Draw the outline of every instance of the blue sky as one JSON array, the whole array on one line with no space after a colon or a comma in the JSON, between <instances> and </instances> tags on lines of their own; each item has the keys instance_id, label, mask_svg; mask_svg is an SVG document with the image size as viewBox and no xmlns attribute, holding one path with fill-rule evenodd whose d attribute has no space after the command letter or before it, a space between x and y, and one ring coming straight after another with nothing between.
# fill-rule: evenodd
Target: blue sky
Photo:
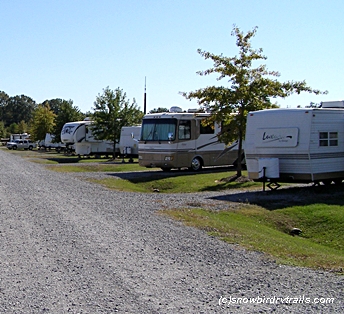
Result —
<instances>
[{"instance_id":1,"label":"blue sky","mask_svg":"<svg viewBox=\"0 0 344 314\"><path fill-rule=\"evenodd\" d=\"M138 105L143 109L145 76L147 83L147 111L159 107L180 106L184 109L197 107L196 102L191 102L180 96L179 91L192 91L206 86L218 84L215 76L200 77L196 72L211 67L212 63L202 58L197 52L197 48L230 57L237 54L238 50L231 32L235 23L244 33L258 25L258 30L252 42L255 49L261 48L268 59L264 62L270 70L281 72L280 81L305 80L312 88L329 91L328 95L317 96L306 93L276 100L283 107L307 106L311 102L319 102L329 100L344 100L344 93L342 79L344 71L343 53L344 49L344 0L236 0L32 0L0 0L0 89L10 96L25 94L39 103L54 98L70 99L84 112L91 110L96 97L108 86L112 89L119 87L125 91L129 99L135 98Z\"/></svg>"}]
</instances>

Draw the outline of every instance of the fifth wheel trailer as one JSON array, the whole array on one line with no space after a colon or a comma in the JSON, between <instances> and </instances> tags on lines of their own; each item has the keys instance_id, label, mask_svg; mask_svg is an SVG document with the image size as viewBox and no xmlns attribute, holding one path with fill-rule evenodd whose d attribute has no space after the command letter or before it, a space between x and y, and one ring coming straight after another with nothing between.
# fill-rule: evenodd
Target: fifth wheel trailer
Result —
<instances>
[{"instance_id":1,"label":"fifth wheel trailer","mask_svg":"<svg viewBox=\"0 0 344 314\"><path fill-rule=\"evenodd\" d=\"M249 178L258 181L313 183L341 183L344 178L344 101L338 102L323 102L321 108L289 109L270 109L252 112L248 113L245 143L245 152L246 164Z\"/></svg>"},{"instance_id":2,"label":"fifth wheel trailer","mask_svg":"<svg viewBox=\"0 0 344 314\"><path fill-rule=\"evenodd\" d=\"M84 120L82 121L68 122L63 127L61 133L61 141L67 145L73 145L75 150L75 154L80 156L101 155L113 155L113 142L106 140L99 140L94 137L92 130L92 120ZM127 126L121 128L121 134L119 143L116 144L116 155L119 155L129 157L137 157L138 153L138 144L134 137L139 138L141 127L139 126Z\"/></svg>"}]
</instances>

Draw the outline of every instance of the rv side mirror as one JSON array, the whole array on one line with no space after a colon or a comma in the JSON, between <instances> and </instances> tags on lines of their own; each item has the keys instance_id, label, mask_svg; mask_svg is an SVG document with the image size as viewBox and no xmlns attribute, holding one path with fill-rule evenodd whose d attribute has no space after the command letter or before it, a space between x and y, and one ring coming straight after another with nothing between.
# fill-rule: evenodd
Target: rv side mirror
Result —
<instances>
[{"instance_id":1,"label":"rv side mirror","mask_svg":"<svg viewBox=\"0 0 344 314\"><path fill-rule=\"evenodd\" d=\"M133 141L138 142L139 140L134 137L134 133L132 131L131 133L131 137Z\"/></svg>"},{"instance_id":2,"label":"rv side mirror","mask_svg":"<svg viewBox=\"0 0 344 314\"><path fill-rule=\"evenodd\" d=\"M170 141L174 140L174 135L171 131L171 133L168 133L168 140Z\"/></svg>"}]
</instances>

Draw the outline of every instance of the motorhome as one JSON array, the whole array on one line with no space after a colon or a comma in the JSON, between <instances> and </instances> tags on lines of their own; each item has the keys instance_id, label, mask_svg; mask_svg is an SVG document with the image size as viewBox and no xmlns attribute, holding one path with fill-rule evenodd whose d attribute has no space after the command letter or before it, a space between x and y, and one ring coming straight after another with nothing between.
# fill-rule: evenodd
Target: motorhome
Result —
<instances>
[{"instance_id":1,"label":"motorhome","mask_svg":"<svg viewBox=\"0 0 344 314\"><path fill-rule=\"evenodd\" d=\"M271 109L249 112L247 119L246 135L244 147L248 174L249 178L257 181L322 183L326 184L335 183L341 183L344 178L344 101L336 102L323 102L321 108Z\"/></svg>"},{"instance_id":2,"label":"motorhome","mask_svg":"<svg viewBox=\"0 0 344 314\"><path fill-rule=\"evenodd\" d=\"M61 141L69 146L73 145L75 150L75 154L79 156L102 155L113 155L113 143L112 141L96 139L92 131L92 125L93 121L88 119L81 121L69 122L64 125L61 132ZM115 146L115 154L130 157L137 157L138 153L138 146L137 139L139 136L141 127L134 126L132 127L123 127L121 130L121 135L119 143ZM136 141L134 140L136 135Z\"/></svg>"},{"instance_id":3,"label":"motorhome","mask_svg":"<svg viewBox=\"0 0 344 314\"><path fill-rule=\"evenodd\" d=\"M213 166L232 165L237 159L238 154L237 145L233 145L233 149L229 149L225 144L219 141L217 136L220 132L221 128L219 124L204 124L205 120L210 117L210 113L202 113L191 110L184 112L178 107L172 107L169 112L162 113L146 114L142 121L141 136L139 142L139 165L145 167L158 167L165 171L169 171L173 168L182 168L187 167L194 171L198 171L204 166ZM227 153L223 153L227 147Z\"/></svg>"}]
</instances>

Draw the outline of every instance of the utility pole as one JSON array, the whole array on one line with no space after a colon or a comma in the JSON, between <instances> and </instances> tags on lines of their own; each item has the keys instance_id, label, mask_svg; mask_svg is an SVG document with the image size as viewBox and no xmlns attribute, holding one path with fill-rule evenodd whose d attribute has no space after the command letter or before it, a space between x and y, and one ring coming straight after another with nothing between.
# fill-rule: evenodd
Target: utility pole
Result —
<instances>
[{"instance_id":1,"label":"utility pole","mask_svg":"<svg viewBox=\"0 0 344 314\"><path fill-rule=\"evenodd\" d=\"M144 95L144 114L146 114L146 78L145 76L145 80Z\"/></svg>"}]
</instances>

